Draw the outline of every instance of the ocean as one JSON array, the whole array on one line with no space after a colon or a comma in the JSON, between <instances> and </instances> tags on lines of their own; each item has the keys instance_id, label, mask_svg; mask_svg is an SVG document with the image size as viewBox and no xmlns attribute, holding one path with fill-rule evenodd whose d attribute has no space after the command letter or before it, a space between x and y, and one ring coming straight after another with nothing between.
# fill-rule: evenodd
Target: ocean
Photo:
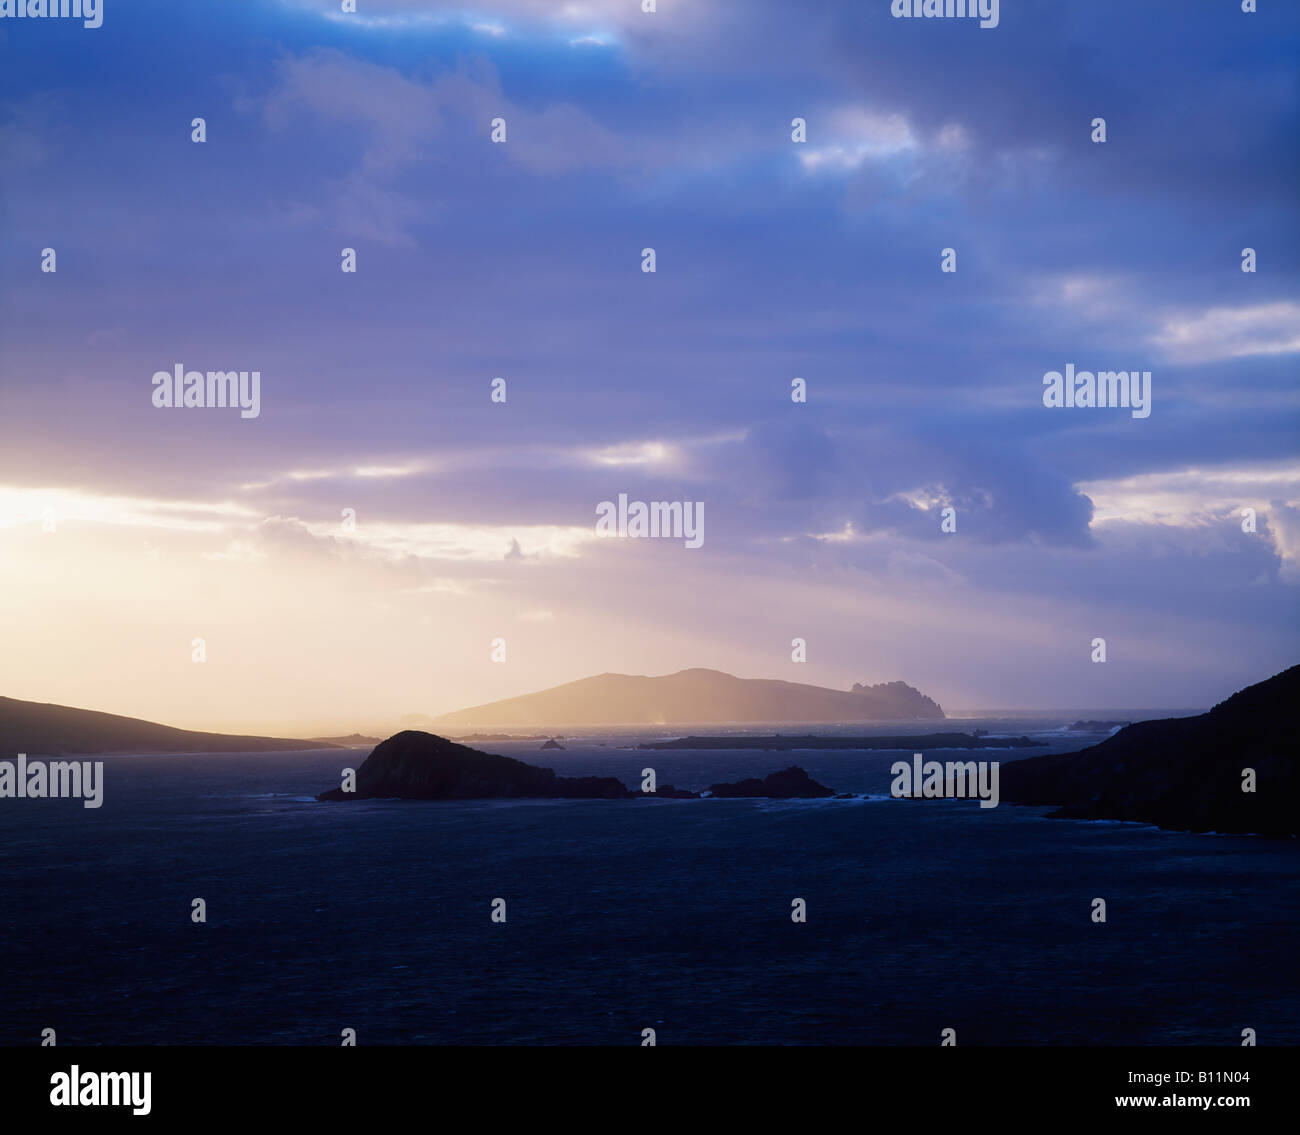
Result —
<instances>
[{"instance_id":1,"label":"ocean","mask_svg":"<svg viewBox=\"0 0 1300 1135\"><path fill-rule=\"evenodd\" d=\"M661 729L568 735L565 751L539 752L540 741L483 743L478 747L553 767L563 775L614 775L636 788L647 766L664 782L696 789L797 764L850 800L315 802L369 751L106 757L102 808L65 800L7 800L0 809L0 949L5 959L0 1044L34 1045L52 1027L60 1044L339 1044L343 1029L356 1029L358 1044L639 1045L650 1028L659 1044L934 1045L952 1028L960 1045L1240 1045L1242 1028L1254 1028L1260 1044L1300 1044L1300 998L1294 976L1300 908L1300 860L1295 841L1166 832L1131 824L1046 820L1049 809L889 799L890 766L909 752L638 751L624 746L675 735ZM1060 728L1075 716L1139 719L1106 712L1049 719L972 718L904 727L786 727L754 732L886 734L978 729L1045 739L1044 748L925 754L936 759L1011 760L1095 742ZM206 901L206 923L191 921L193 899ZM1106 899L1107 921L1092 921L1094 898ZM793 900L806 903L806 922L791 921ZM505 899L505 922L491 920L496 898Z\"/></svg>"}]
</instances>

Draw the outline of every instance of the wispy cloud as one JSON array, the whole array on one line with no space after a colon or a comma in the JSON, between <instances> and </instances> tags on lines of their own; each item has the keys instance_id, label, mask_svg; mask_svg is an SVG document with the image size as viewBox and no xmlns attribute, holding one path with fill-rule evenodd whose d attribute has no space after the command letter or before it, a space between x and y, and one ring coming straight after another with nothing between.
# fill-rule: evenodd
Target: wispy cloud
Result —
<instances>
[{"instance_id":1,"label":"wispy cloud","mask_svg":"<svg viewBox=\"0 0 1300 1135\"><path fill-rule=\"evenodd\" d=\"M1300 351L1300 302L1278 301L1243 307L1218 307L1171 316L1152 338L1152 342L1161 347L1172 362L1194 363L1253 356L1290 354Z\"/></svg>"}]
</instances>

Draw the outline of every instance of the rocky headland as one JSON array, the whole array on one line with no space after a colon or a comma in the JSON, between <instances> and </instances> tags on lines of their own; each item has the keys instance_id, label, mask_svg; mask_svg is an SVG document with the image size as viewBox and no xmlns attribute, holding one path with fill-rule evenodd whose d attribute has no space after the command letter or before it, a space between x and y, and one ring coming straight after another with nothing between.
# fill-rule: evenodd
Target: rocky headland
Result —
<instances>
[{"instance_id":1,"label":"rocky headland","mask_svg":"<svg viewBox=\"0 0 1300 1135\"><path fill-rule=\"evenodd\" d=\"M1095 745L1073 753L1035 757L1001 764L1001 796L1004 801L1028 805L1056 805L1055 818L1131 820L1174 830L1292 836L1300 832L1296 754L1300 739L1297 710L1300 705L1300 666L1295 666L1265 681L1242 690L1202 715L1133 723Z\"/></svg>"}]
</instances>

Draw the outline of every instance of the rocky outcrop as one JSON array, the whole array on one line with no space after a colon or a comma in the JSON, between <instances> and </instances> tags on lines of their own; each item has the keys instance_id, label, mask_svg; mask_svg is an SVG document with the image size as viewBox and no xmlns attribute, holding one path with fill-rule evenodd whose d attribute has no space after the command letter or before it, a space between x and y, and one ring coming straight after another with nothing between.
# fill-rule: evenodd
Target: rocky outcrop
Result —
<instances>
[{"instance_id":1,"label":"rocky outcrop","mask_svg":"<svg viewBox=\"0 0 1300 1135\"><path fill-rule=\"evenodd\" d=\"M1001 764L1001 799L1019 804L1058 805L1053 817L1138 821L1178 830L1294 835L1300 830L1296 752L1300 737L1296 708L1300 703L1300 665L1239 692L1201 716L1133 723L1096 745L1074 753L1038 757ZM1253 770L1254 792L1243 791L1248 769Z\"/></svg>"},{"instance_id":2,"label":"rocky outcrop","mask_svg":"<svg viewBox=\"0 0 1300 1135\"><path fill-rule=\"evenodd\" d=\"M551 769L476 750L435 735L417 731L402 731L377 746L357 771L354 791L346 792L340 787L319 794L318 801L340 801L383 798L429 800L519 798L592 799L628 799L640 797L695 799L700 794L665 783L653 794L630 791L616 777L560 777ZM801 768L792 767L759 779L750 779L731 784L714 784L710 790L713 796L787 798L833 796L833 791L811 780Z\"/></svg>"},{"instance_id":3,"label":"rocky outcrop","mask_svg":"<svg viewBox=\"0 0 1300 1135\"><path fill-rule=\"evenodd\" d=\"M835 796L834 790L814 782L800 766L792 766L786 769L773 773L762 779L750 778L736 782L715 784L709 787L710 796L720 798L760 797L780 799L803 798L821 798Z\"/></svg>"},{"instance_id":4,"label":"rocky outcrop","mask_svg":"<svg viewBox=\"0 0 1300 1135\"><path fill-rule=\"evenodd\" d=\"M618 799L634 796L618 779L611 777L560 778L552 769L535 766L511 758L485 753L428 733L405 730L378 744L356 772L356 792L344 792L340 787L323 793L316 798L325 802L377 798L398 798L427 800L497 798L585 798Z\"/></svg>"},{"instance_id":5,"label":"rocky outcrop","mask_svg":"<svg viewBox=\"0 0 1300 1135\"><path fill-rule=\"evenodd\" d=\"M869 685L855 683L849 692L861 701L867 720L919 720L944 719L945 715L939 704L916 689L901 681Z\"/></svg>"},{"instance_id":6,"label":"rocky outcrop","mask_svg":"<svg viewBox=\"0 0 1300 1135\"><path fill-rule=\"evenodd\" d=\"M541 747L540 745L541 750L565 750L564 746L558 743L557 739L551 738L546 741Z\"/></svg>"},{"instance_id":7,"label":"rocky outcrop","mask_svg":"<svg viewBox=\"0 0 1300 1135\"><path fill-rule=\"evenodd\" d=\"M657 787L656 792L644 794L656 798L691 799L699 799L699 793L683 788L678 788L671 784L664 784Z\"/></svg>"}]
</instances>

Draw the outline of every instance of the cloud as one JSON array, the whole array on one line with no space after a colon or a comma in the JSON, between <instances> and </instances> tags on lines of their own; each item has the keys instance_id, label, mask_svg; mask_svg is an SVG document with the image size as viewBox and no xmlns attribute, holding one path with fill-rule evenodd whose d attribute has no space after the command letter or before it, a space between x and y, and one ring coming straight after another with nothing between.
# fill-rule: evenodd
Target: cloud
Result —
<instances>
[{"instance_id":1,"label":"cloud","mask_svg":"<svg viewBox=\"0 0 1300 1135\"><path fill-rule=\"evenodd\" d=\"M825 133L834 140L821 145L806 143L807 149L801 151L800 159L805 169L814 173L824 169L853 170L869 160L881 160L916 151L920 145L904 114L882 114L858 107L835 110L829 117ZM809 126L815 137L817 128Z\"/></svg>"},{"instance_id":2,"label":"cloud","mask_svg":"<svg viewBox=\"0 0 1300 1135\"><path fill-rule=\"evenodd\" d=\"M1300 530L1295 526L1300 511L1300 463L1290 460L1269 465L1242 464L1224 467L1192 467L1090 481L1079 486L1093 501L1095 509L1094 527L1143 525L1240 534L1246 508L1255 510L1258 538L1267 542L1278 559L1284 578L1291 582L1300 581Z\"/></svg>"},{"instance_id":3,"label":"cloud","mask_svg":"<svg viewBox=\"0 0 1300 1135\"><path fill-rule=\"evenodd\" d=\"M1295 501L1288 502L1276 500L1270 503L1265 522L1281 561L1281 578L1291 584L1300 584L1300 505Z\"/></svg>"},{"instance_id":4,"label":"cloud","mask_svg":"<svg viewBox=\"0 0 1300 1135\"><path fill-rule=\"evenodd\" d=\"M360 134L353 148L358 165L333 183L329 196L337 228L393 246L410 245L412 228L437 213L437 197L415 186L428 183L450 160L442 156L447 137L479 143L483 164L498 156L533 174L555 175L588 168L631 170L641 167L644 157L622 136L602 126L585 111L564 102L530 108L505 96L495 69L485 59L425 78L408 76L391 67L351 57L333 49L319 49L280 60L274 85L261 103L265 122L272 130L282 134L305 114L333 129L343 128ZM490 139L491 123L499 117L506 121L506 141L494 145ZM421 177L405 186L415 170Z\"/></svg>"},{"instance_id":5,"label":"cloud","mask_svg":"<svg viewBox=\"0 0 1300 1135\"><path fill-rule=\"evenodd\" d=\"M1151 337L1151 341L1162 348L1171 362L1194 363L1262 355L1290 354L1300 351L1300 303L1293 301L1278 301L1243 307L1218 307L1174 316L1166 320L1161 330Z\"/></svg>"},{"instance_id":6,"label":"cloud","mask_svg":"<svg viewBox=\"0 0 1300 1135\"><path fill-rule=\"evenodd\" d=\"M428 643L411 628L439 625L443 708L480 701L500 670L466 671L497 621L538 640L532 659L513 644L509 682L537 686L607 668L669 669L698 659L769 675L789 611L808 624L828 680L860 680L865 638L880 680L909 674L936 693L1053 705L1067 688L1082 698L1221 695L1295 649L1297 533L1295 335L1295 14L1275 5L1268 37L1214 5L1105 3L1080 22L1076 5L1024 5L993 34L938 21L905 27L880 3L684 3L487 2L467 5L365 0L363 18L300 10L267 29L230 4L181 58L162 50L172 27L123 5L121 47L89 71L65 54L14 57L15 81L52 94L2 139L25 159L0 172L12 248L0 274L7 319L0 349L0 540L0 611L13 681L62 680L70 651L43 613L114 624L96 646L102 656L136 641L130 672L161 657L128 623L157 614L150 592L172 596L160 641L227 585L248 610L248 696L270 692L267 666L292 644L333 699L343 639L370 651L366 698L429 697ZM176 359L260 366L266 399L258 422L149 407L149 375ZM1044 411L1040 375L1069 361L1091 368L1161 365L1153 417ZM622 491L640 499L706 500L706 545L693 552L662 541L593 541L593 505ZM1071 668L1097 620L1163 666ZM210 109L210 148L194 147L170 111L177 96ZM1237 272L1237 249L1271 246L1256 277ZM33 250L57 244L60 274L37 278ZM340 246L358 247L361 274L338 273ZM488 402L494 375L510 379L509 405ZM636 254L656 244L660 272L643 276ZM1111 123L1105 147L1087 139L1094 113ZM939 275L939 250L958 248L960 272ZM78 659L88 691L114 677ZM790 143L791 116L808 118L809 143ZM789 402L792 376L808 378L808 404ZM489 120L507 118L509 142L489 143ZM342 595L355 630L328 626ZM1244 506L1259 510L1259 533L1240 532ZM941 507L957 509L957 533L940 533ZM38 523L50 504L61 519L48 537ZM526 612L554 611L558 636Z\"/></svg>"},{"instance_id":7,"label":"cloud","mask_svg":"<svg viewBox=\"0 0 1300 1135\"><path fill-rule=\"evenodd\" d=\"M555 613L546 609L538 609L521 613L517 616L521 621L530 622L553 622L555 619Z\"/></svg>"},{"instance_id":8,"label":"cloud","mask_svg":"<svg viewBox=\"0 0 1300 1135\"><path fill-rule=\"evenodd\" d=\"M212 501L159 498L141 498L102 494L75 488L32 488L0 485L0 529L27 525L38 526L52 517L56 527L67 525L102 525L146 528L184 532L221 532L232 524L251 521L259 517L255 510L229 501Z\"/></svg>"},{"instance_id":9,"label":"cloud","mask_svg":"<svg viewBox=\"0 0 1300 1135\"><path fill-rule=\"evenodd\" d=\"M491 8L492 18L473 12L474 5L455 0L364 0L357 13L342 13L337 0L289 0L296 7L317 12L345 24L350 20L362 25L401 27L420 22L439 24L462 23L470 27L497 26L503 19L532 28L595 26L634 28L646 27L657 16L667 21L691 18L693 9L708 8L708 0L657 0L655 13L642 12L640 0L492 0L482 6Z\"/></svg>"},{"instance_id":10,"label":"cloud","mask_svg":"<svg viewBox=\"0 0 1300 1135\"><path fill-rule=\"evenodd\" d=\"M682 458L677 446L669 442L655 440L653 441L623 442L584 450L581 455L594 466L669 466L680 463Z\"/></svg>"}]
</instances>

